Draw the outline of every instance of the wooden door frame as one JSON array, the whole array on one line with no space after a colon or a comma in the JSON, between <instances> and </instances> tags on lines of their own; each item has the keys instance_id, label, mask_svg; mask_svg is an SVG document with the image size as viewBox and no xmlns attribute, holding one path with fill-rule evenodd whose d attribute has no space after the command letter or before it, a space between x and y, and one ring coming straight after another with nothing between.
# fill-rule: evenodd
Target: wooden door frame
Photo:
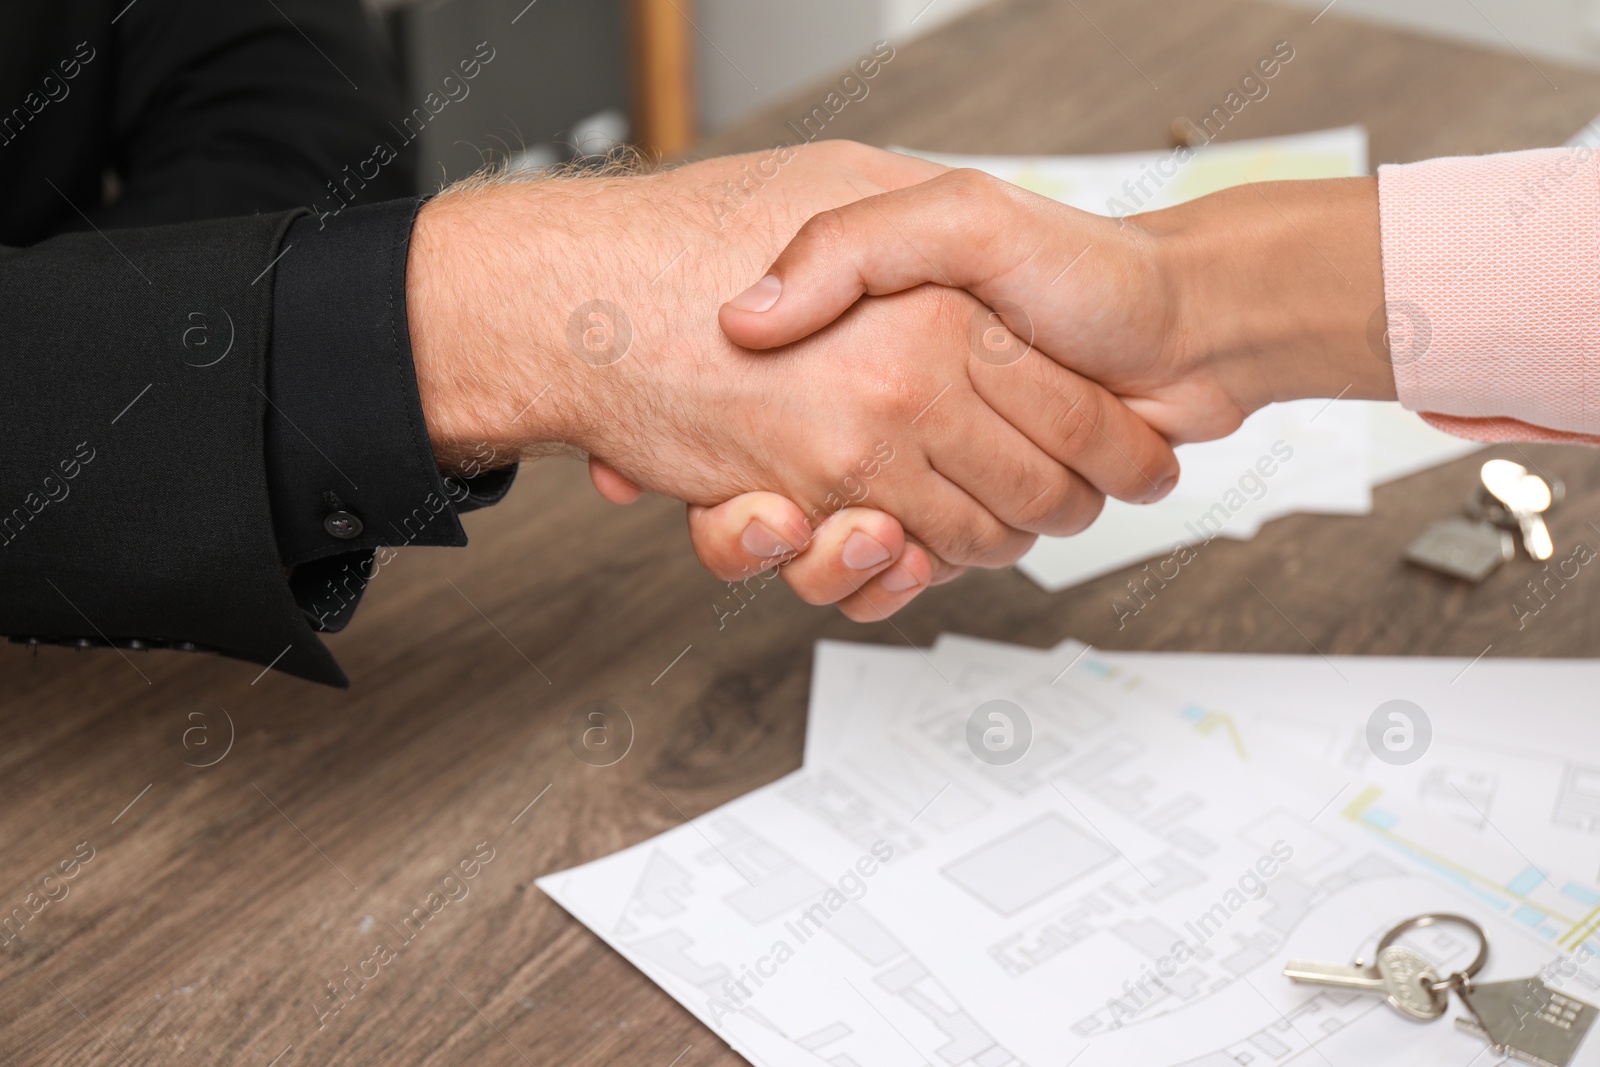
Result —
<instances>
[{"instance_id":1,"label":"wooden door frame","mask_svg":"<svg viewBox=\"0 0 1600 1067\"><path fill-rule=\"evenodd\" d=\"M629 18L633 51L634 142L653 157L670 159L685 154L697 138L692 9L692 0L629 0Z\"/></svg>"}]
</instances>

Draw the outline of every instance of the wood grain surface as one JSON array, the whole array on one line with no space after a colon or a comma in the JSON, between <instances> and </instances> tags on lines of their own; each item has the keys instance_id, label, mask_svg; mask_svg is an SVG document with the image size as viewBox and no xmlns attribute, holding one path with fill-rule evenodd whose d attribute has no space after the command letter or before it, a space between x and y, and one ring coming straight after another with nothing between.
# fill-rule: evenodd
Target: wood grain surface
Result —
<instances>
[{"instance_id":1,"label":"wood grain surface","mask_svg":"<svg viewBox=\"0 0 1600 1067\"><path fill-rule=\"evenodd\" d=\"M1520 560L1475 589L1401 564L1400 551L1429 521L1457 511L1476 469L1471 458L1379 490L1370 517L1280 519L1247 544L1215 542L1124 629L1112 609L1132 570L1049 596L1014 572L984 573L932 592L889 624L858 627L770 587L718 628L725 589L694 563L679 508L658 500L619 510L599 501L577 463L531 464L504 505L469 517L470 550L407 550L376 579L356 625L332 642L356 685L336 693L216 657L0 648L0 918L21 906L28 921L0 944L0 1062L8 1065L611 1064L701 1067L742 1063L708 1030L533 887L532 879L643 840L798 767L812 648L818 637L924 645L946 630L1044 646L1072 635L1109 648L1578 657L1600 650L1600 588L1586 571L1520 626L1533 565ZM1228 128L1229 139L1364 122L1378 162L1559 143L1600 110L1600 76L1402 34L1304 10L1237 0L1015 0L994 5L899 50L865 99L844 109L826 135L955 151L1022 153L1162 148L1172 119L1208 111L1277 40L1291 41L1297 57ZM1570 499L1551 522L1561 553L1580 540L1600 549L1600 465L1591 451L1544 446L1494 450L1565 479ZM620 703L634 724L626 756L609 768L581 763L566 742L573 710L596 697ZM819 86L705 145L705 152L770 146L827 91ZM72 879L42 880L71 860Z\"/></svg>"}]
</instances>

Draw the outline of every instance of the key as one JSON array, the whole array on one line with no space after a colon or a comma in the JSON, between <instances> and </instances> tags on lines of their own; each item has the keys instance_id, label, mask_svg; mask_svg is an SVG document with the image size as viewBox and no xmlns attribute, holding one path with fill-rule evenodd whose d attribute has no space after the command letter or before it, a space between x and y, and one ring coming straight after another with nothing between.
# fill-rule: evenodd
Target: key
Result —
<instances>
[{"instance_id":1,"label":"key","mask_svg":"<svg viewBox=\"0 0 1600 1067\"><path fill-rule=\"evenodd\" d=\"M1550 508L1554 498L1545 480L1534 475L1528 475L1520 481L1516 494L1516 503L1521 506L1511 509L1521 529L1525 548L1533 559L1541 561L1548 560L1553 555L1553 542L1542 513Z\"/></svg>"},{"instance_id":2,"label":"key","mask_svg":"<svg viewBox=\"0 0 1600 1067\"><path fill-rule=\"evenodd\" d=\"M1514 540L1508 532L1486 522L1475 522L1462 518L1450 518L1433 523L1406 550L1405 557L1408 561L1470 582L1480 582L1502 564L1512 559L1515 551Z\"/></svg>"},{"instance_id":3,"label":"key","mask_svg":"<svg viewBox=\"0 0 1600 1067\"><path fill-rule=\"evenodd\" d=\"M1538 977L1488 983L1461 982L1454 986L1474 1018L1457 1018L1457 1028L1487 1040L1493 1051L1534 1067L1569 1067L1600 1012L1595 1006L1550 988Z\"/></svg>"},{"instance_id":4,"label":"key","mask_svg":"<svg viewBox=\"0 0 1600 1067\"><path fill-rule=\"evenodd\" d=\"M1429 961L1416 951L1401 945L1391 945L1378 952L1375 964L1364 966L1359 960L1354 967L1291 959L1284 971L1285 976L1296 982L1384 995L1390 1006L1412 1019L1430 1021L1440 1018L1447 1011L1449 1002L1447 989L1439 988L1440 980Z\"/></svg>"},{"instance_id":5,"label":"key","mask_svg":"<svg viewBox=\"0 0 1600 1067\"><path fill-rule=\"evenodd\" d=\"M1471 518L1503 527L1516 529L1520 525L1517 519L1505 505L1486 488L1480 484L1465 502L1465 513ZM1551 509L1560 504L1564 498L1564 485L1559 480L1545 481L1551 492Z\"/></svg>"},{"instance_id":6,"label":"key","mask_svg":"<svg viewBox=\"0 0 1600 1067\"><path fill-rule=\"evenodd\" d=\"M1521 530L1524 544L1531 558L1541 561L1550 559L1553 554L1553 543L1542 514L1554 504L1555 495L1550 484L1520 465L1506 460L1491 460L1482 465L1480 479L1485 489L1502 504Z\"/></svg>"},{"instance_id":7,"label":"key","mask_svg":"<svg viewBox=\"0 0 1600 1067\"><path fill-rule=\"evenodd\" d=\"M1548 559L1549 554L1541 555L1551 541L1541 514L1553 505L1555 496L1551 485L1518 464L1504 460L1493 460L1484 464L1479 473L1486 499L1481 500L1482 514L1491 521L1504 525L1515 525L1521 529L1525 545L1533 559Z\"/></svg>"}]
</instances>

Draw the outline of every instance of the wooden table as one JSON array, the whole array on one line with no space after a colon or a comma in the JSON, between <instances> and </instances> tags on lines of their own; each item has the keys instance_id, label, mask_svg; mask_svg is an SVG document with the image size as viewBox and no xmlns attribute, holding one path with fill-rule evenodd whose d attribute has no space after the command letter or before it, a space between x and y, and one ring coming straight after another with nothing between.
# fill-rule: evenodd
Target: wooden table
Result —
<instances>
[{"instance_id":1,"label":"wooden table","mask_svg":"<svg viewBox=\"0 0 1600 1067\"><path fill-rule=\"evenodd\" d=\"M799 766L812 645L820 637L926 644L946 629L1042 646L1073 635L1110 648L1521 656L1580 656L1600 650L1600 593L1580 578L1519 630L1516 606L1536 568L1519 561L1475 589L1401 565L1399 551L1429 521L1459 507L1475 462L1469 459L1380 490L1371 517L1282 519L1247 544L1214 543L1159 600L1121 631L1112 608L1128 572L1049 596L1014 572L982 574L933 592L890 624L858 627L771 589L719 631L713 606L725 590L692 562L679 508L657 500L623 511L599 502L576 463L530 466L506 504L470 518L470 551L409 550L376 581L354 630L333 641L356 686L339 694L223 659L0 648L0 909L22 906L46 873L78 853L94 855L0 952L0 1062L11 1064L635 1064L688 1067L742 1062L712 1034L531 885L534 877L635 844ZM1365 122L1377 161L1560 143L1600 108L1600 76L1488 53L1251 0L1011 0L906 47L828 134L971 152L1105 151L1162 148L1172 118L1208 111L1276 41L1290 40L1297 57L1227 130L1235 138ZM1553 522L1559 545L1600 538L1587 521L1600 501L1600 465L1587 450L1501 448L1565 479L1571 499ZM637 729L627 756L611 768L585 765L567 747L567 720L581 702L603 696L627 708ZM385 964L364 962L474 849L494 857ZM822 95L818 88L717 139L715 150L769 146ZM372 976L336 1015L327 984L361 970Z\"/></svg>"}]
</instances>

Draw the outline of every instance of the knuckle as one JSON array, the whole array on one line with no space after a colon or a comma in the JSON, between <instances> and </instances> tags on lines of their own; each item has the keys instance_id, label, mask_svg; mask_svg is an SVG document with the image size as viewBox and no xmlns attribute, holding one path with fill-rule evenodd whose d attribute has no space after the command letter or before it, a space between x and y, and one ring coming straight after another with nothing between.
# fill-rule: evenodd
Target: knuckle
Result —
<instances>
[{"instance_id":1,"label":"knuckle","mask_svg":"<svg viewBox=\"0 0 1600 1067\"><path fill-rule=\"evenodd\" d=\"M907 379L904 374L885 367L881 372L869 376L857 386L859 398L869 421L854 434L855 442L848 448L840 449L834 457L836 469L845 470L852 468L859 459L862 451L859 441L878 440L885 425L899 427L908 425L937 393L934 383L919 384Z\"/></svg>"},{"instance_id":2,"label":"knuckle","mask_svg":"<svg viewBox=\"0 0 1600 1067\"><path fill-rule=\"evenodd\" d=\"M997 549L1000 539L998 531L986 523L983 527L964 531L957 538L950 553L951 557L957 560L963 565L983 565Z\"/></svg>"},{"instance_id":3,"label":"knuckle","mask_svg":"<svg viewBox=\"0 0 1600 1067\"><path fill-rule=\"evenodd\" d=\"M973 168L958 168L941 177L963 194L975 196L984 196L1003 191L1006 184L986 172Z\"/></svg>"},{"instance_id":4,"label":"knuckle","mask_svg":"<svg viewBox=\"0 0 1600 1067\"><path fill-rule=\"evenodd\" d=\"M1020 198L1026 193L1019 187L980 170L964 168L951 171L937 179L948 183L948 190L957 210L980 214L991 221L989 229L999 232L1000 228L992 226L993 212L1003 210L1016 217L1016 212L1027 202ZM1030 215L1022 215L1017 219L1025 226L1037 225L1037 220Z\"/></svg>"},{"instance_id":5,"label":"knuckle","mask_svg":"<svg viewBox=\"0 0 1600 1067\"><path fill-rule=\"evenodd\" d=\"M1006 557L1015 536L1013 532L990 517L974 518L969 521L957 523L945 530L936 547L941 557L948 562L962 566L971 565L986 567L1007 565L1015 559Z\"/></svg>"},{"instance_id":6,"label":"knuckle","mask_svg":"<svg viewBox=\"0 0 1600 1067\"><path fill-rule=\"evenodd\" d=\"M807 220L796 235L796 242L802 242L816 251L825 255L836 253L847 244L849 236L848 224L841 209L833 208L818 213Z\"/></svg>"},{"instance_id":7,"label":"knuckle","mask_svg":"<svg viewBox=\"0 0 1600 1067\"><path fill-rule=\"evenodd\" d=\"M925 548L925 553L928 559L930 574L928 585L933 587L949 580L962 572L963 568L948 562L939 555L932 551Z\"/></svg>"},{"instance_id":8,"label":"knuckle","mask_svg":"<svg viewBox=\"0 0 1600 1067\"><path fill-rule=\"evenodd\" d=\"M1098 437L1097 427L1100 415L1098 395L1092 390L1084 388L1071 403L1053 406L1049 427L1050 435L1056 446L1056 457L1064 461L1081 454L1093 446Z\"/></svg>"},{"instance_id":9,"label":"knuckle","mask_svg":"<svg viewBox=\"0 0 1600 1067\"><path fill-rule=\"evenodd\" d=\"M849 503L848 488L844 483L854 472L863 452L862 442L871 438L875 423L867 423L858 428L855 432L834 437L822 445L819 453L825 465L823 473L829 487L828 495L832 503L839 506L829 508L829 516L837 514ZM869 397L863 401L871 407L873 398Z\"/></svg>"},{"instance_id":10,"label":"knuckle","mask_svg":"<svg viewBox=\"0 0 1600 1067\"><path fill-rule=\"evenodd\" d=\"M1013 565L1030 549L1037 538L1035 534L1026 534L1018 531L1006 530L998 534L988 548L982 560L982 566L989 568L1001 568Z\"/></svg>"},{"instance_id":11,"label":"knuckle","mask_svg":"<svg viewBox=\"0 0 1600 1067\"><path fill-rule=\"evenodd\" d=\"M972 561L978 541L975 523L966 516L941 514L933 517L925 529L919 530L919 536L936 558L954 565L963 565Z\"/></svg>"},{"instance_id":12,"label":"knuckle","mask_svg":"<svg viewBox=\"0 0 1600 1067\"><path fill-rule=\"evenodd\" d=\"M1061 476L1047 479L1025 500L1021 501L1012 511L1012 525L1020 529L1045 532L1061 525L1067 515L1074 511L1077 495L1072 479L1062 471Z\"/></svg>"},{"instance_id":13,"label":"knuckle","mask_svg":"<svg viewBox=\"0 0 1600 1067\"><path fill-rule=\"evenodd\" d=\"M1015 208L1027 202L1028 192L1019 186L1001 179L984 171L971 168L963 168L951 171L942 177L949 180L958 194L983 201L983 210L991 211L996 207Z\"/></svg>"}]
</instances>

